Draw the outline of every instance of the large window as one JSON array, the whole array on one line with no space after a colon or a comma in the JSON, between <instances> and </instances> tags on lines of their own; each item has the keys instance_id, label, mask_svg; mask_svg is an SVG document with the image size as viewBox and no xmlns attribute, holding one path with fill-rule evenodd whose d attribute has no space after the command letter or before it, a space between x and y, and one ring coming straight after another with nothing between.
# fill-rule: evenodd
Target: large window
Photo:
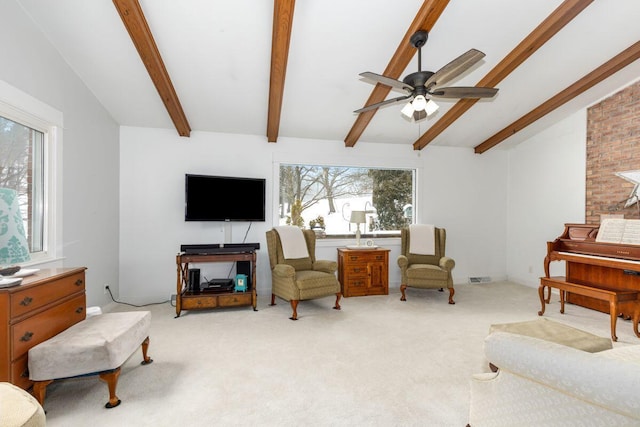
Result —
<instances>
[{"instance_id":1,"label":"large window","mask_svg":"<svg viewBox=\"0 0 640 427\"><path fill-rule=\"evenodd\" d=\"M413 218L415 170L409 169L390 169L355 167L338 167L319 165L281 164L279 170L279 225L294 225L305 228L315 229L320 236L343 237L353 235L357 226L350 223L351 211L365 211L366 223L361 226L361 231L364 235L381 236L397 236L400 229L412 223Z\"/></svg>"},{"instance_id":2,"label":"large window","mask_svg":"<svg viewBox=\"0 0 640 427\"><path fill-rule=\"evenodd\" d=\"M0 187L13 189L17 191L21 211L30 251L33 254L43 252L44 248L44 144L44 132L30 127L4 117L0 116Z\"/></svg>"},{"instance_id":3,"label":"large window","mask_svg":"<svg viewBox=\"0 0 640 427\"><path fill-rule=\"evenodd\" d=\"M31 262L36 263L54 261L62 257L62 206L60 198L62 194L62 176L58 172L62 166L62 145L63 113L26 93L0 80L0 186L15 189L18 193L22 216L31 254Z\"/></svg>"}]
</instances>

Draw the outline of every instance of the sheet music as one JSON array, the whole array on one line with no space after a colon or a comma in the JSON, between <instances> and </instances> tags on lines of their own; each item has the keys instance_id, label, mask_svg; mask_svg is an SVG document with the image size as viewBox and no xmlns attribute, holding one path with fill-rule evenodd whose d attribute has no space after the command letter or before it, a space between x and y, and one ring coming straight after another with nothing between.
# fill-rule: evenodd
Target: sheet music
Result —
<instances>
[{"instance_id":1,"label":"sheet music","mask_svg":"<svg viewBox=\"0 0 640 427\"><path fill-rule=\"evenodd\" d=\"M636 245L640 245L640 220L623 219L613 218L603 219L596 237L596 242L603 243L619 243Z\"/></svg>"},{"instance_id":2,"label":"sheet music","mask_svg":"<svg viewBox=\"0 0 640 427\"><path fill-rule=\"evenodd\" d=\"M621 242L625 244L640 245L640 220L627 220Z\"/></svg>"}]
</instances>

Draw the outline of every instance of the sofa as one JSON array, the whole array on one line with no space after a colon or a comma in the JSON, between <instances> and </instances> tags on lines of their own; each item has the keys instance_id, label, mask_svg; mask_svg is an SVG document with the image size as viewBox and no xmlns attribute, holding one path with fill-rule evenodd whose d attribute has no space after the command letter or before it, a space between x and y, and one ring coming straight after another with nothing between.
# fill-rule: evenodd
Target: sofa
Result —
<instances>
[{"instance_id":1,"label":"sofa","mask_svg":"<svg viewBox=\"0 0 640 427\"><path fill-rule=\"evenodd\" d=\"M498 426L640 426L640 345L620 346L594 354L538 338L503 332L494 332L485 339L485 353L488 361L499 368L495 373L474 374L471 383L469 427Z\"/></svg>"}]
</instances>

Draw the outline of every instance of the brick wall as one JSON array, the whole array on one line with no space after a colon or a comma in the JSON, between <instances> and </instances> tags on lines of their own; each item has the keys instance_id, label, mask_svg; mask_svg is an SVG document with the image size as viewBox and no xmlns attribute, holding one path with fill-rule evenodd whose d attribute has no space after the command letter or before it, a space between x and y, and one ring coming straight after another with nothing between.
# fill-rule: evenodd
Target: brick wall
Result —
<instances>
[{"instance_id":1,"label":"brick wall","mask_svg":"<svg viewBox=\"0 0 640 427\"><path fill-rule=\"evenodd\" d=\"M640 170L640 82L637 82L593 106L587 110L586 185L586 199L585 214L586 222L590 224L599 224L601 214L623 214L625 218L639 219L638 203L624 209L624 205L635 185L617 176L615 172L634 170Z\"/></svg>"}]
</instances>

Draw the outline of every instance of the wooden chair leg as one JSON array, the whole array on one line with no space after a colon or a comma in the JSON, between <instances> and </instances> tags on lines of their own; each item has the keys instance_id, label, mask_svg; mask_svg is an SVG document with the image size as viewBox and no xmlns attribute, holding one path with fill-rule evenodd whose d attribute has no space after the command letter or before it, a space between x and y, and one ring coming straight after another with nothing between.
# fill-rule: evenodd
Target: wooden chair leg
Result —
<instances>
[{"instance_id":1,"label":"wooden chair leg","mask_svg":"<svg viewBox=\"0 0 640 427\"><path fill-rule=\"evenodd\" d=\"M273 306L276 305L275 300L275 294L272 293L271 296L271 304L269 305Z\"/></svg>"},{"instance_id":2,"label":"wooden chair leg","mask_svg":"<svg viewBox=\"0 0 640 427\"><path fill-rule=\"evenodd\" d=\"M298 320L297 317L297 308L299 301L300 300L290 300L290 303L293 311L292 315L293 316L289 318L292 320Z\"/></svg>"},{"instance_id":3,"label":"wooden chair leg","mask_svg":"<svg viewBox=\"0 0 640 427\"><path fill-rule=\"evenodd\" d=\"M547 295L545 299L545 301L548 305L550 303L551 291L551 287L549 286L546 287L547 293Z\"/></svg>"},{"instance_id":4,"label":"wooden chair leg","mask_svg":"<svg viewBox=\"0 0 640 427\"><path fill-rule=\"evenodd\" d=\"M44 407L44 402L46 395L46 388L49 384L53 382L53 380L47 380L43 381L35 381L33 385L33 394L36 399L40 404L40 405Z\"/></svg>"},{"instance_id":5,"label":"wooden chair leg","mask_svg":"<svg viewBox=\"0 0 640 427\"><path fill-rule=\"evenodd\" d=\"M453 298L455 292L454 288L449 288L449 304L455 304L455 300L454 302Z\"/></svg>"},{"instance_id":6,"label":"wooden chair leg","mask_svg":"<svg viewBox=\"0 0 640 427\"><path fill-rule=\"evenodd\" d=\"M341 310L341 306L340 306L339 302L342 296L341 292L337 292L336 295L336 300L335 305L333 308L337 310Z\"/></svg>"},{"instance_id":7,"label":"wooden chair leg","mask_svg":"<svg viewBox=\"0 0 640 427\"><path fill-rule=\"evenodd\" d=\"M142 360L141 365L146 365L152 363L153 361L147 354L149 343L150 342L149 337L146 337L141 346L142 350L143 358L143 362Z\"/></svg>"},{"instance_id":8,"label":"wooden chair leg","mask_svg":"<svg viewBox=\"0 0 640 427\"><path fill-rule=\"evenodd\" d=\"M109 409L118 406L122 401L116 396L116 390L117 384L121 369L119 367L112 371L105 372L98 374L101 380L107 383L109 392L109 401L105 404L105 408Z\"/></svg>"},{"instance_id":9,"label":"wooden chair leg","mask_svg":"<svg viewBox=\"0 0 640 427\"><path fill-rule=\"evenodd\" d=\"M406 301L405 291L407 287L405 284L401 284L400 288L401 294L401 301Z\"/></svg>"}]
</instances>

